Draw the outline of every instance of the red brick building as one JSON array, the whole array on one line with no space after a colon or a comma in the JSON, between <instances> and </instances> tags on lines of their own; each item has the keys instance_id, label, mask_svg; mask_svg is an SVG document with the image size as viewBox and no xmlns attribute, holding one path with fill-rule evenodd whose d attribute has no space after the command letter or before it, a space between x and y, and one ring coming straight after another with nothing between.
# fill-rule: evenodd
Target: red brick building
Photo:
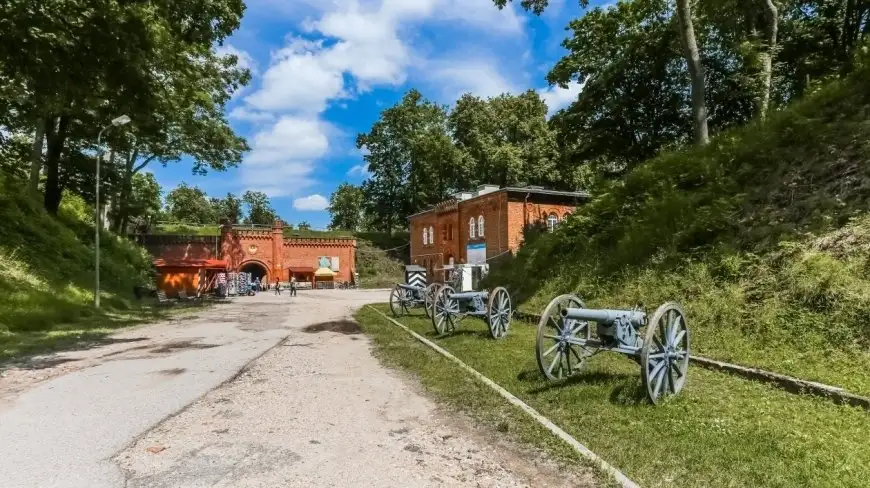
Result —
<instances>
[{"instance_id":1,"label":"red brick building","mask_svg":"<svg viewBox=\"0 0 870 488\"><path fill-rule=\"evenodd\" d=\"M173 269L192 263L208 260L225 260L228 271L244 271L273 284L277 279L285 283L294 275L298 281L315 283L325 281L351 281L356 268L356 242L355 238L285 237L283 227L277 222L272 228L241 228L229 226L222 227L220 236L149 235L138 237L139 241L155 257L155 263L171 263Z\"/></svg>"},{"instance_id":2,"label":"red brick building","mask_svg":"<svg viewBox=\"0 0 870 488\"><path fill-rule=\"evenodd\" d=\"M527 226L538 223L545 225L551 230L589 197L586 193L549 190L541 187L508 187L502 188L492 185L483 185L473 192L458 192L449 199L419 213L409 216L410 246L411 262L426 267L428 275L443 281L443 274L436 272L445 265L457 263L481 263L508 252L516 252L522 243L524 230Z\"/></svg>"}]
</instances>

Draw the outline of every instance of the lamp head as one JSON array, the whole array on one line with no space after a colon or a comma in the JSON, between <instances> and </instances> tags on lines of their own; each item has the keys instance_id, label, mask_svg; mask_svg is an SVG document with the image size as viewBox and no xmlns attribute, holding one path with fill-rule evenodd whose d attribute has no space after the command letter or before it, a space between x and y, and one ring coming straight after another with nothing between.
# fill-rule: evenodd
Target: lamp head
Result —
<instances>
[{"instance_id":1,"label":"lamp head","mask_svg":"<svg viewBox=\"0 0 870 488\"><path fill-rule=\"evenodd\" d=\"M124 125L130 122L131 120L129 116L125 115L121 115L111 121L111 124L116 127L119 126Z\"/></svg>"}]
</instances>

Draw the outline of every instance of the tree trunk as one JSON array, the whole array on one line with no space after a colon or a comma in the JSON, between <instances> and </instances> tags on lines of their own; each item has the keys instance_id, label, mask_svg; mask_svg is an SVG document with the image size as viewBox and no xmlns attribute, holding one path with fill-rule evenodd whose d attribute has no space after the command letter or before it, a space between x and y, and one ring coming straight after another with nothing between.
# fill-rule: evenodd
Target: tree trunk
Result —
<instances>
[{"instance_id":1,"label":"tree trunk","mask_svg":"<svg viewBox=\"0 0 870 488\"><path fill-rule=\"evenodd\" d=\"M706 145L709 141L709 136L707 119L708 113L705 98L705 75L694 31L691 11L690 0L677 0L677 11L679 23L681 42L683 46L685 58L687 62L691 81L691 88L693 112L693 119L695 142L700 145Z\"/></svg>"},{"instance_id":2,"label":"tree trunk","mask_svg":"<svg viewBox=\"0 0 870 488\"><path fill-rule=\"evenodd\" d=\"M39 119L36 124L34 139L32 146L31 157L31 166L29 184L29 191L35 196L38 192L38 187L40 174L43 164L42 158L43 148L43 144L45 136L45 120Z\"/></svg>"},{"instance_id":3,"label":"tree trunk","mask_svg":"<svg viewBox=\"0 0 870 488\"><path fill-rule=\"evenodd\" d=\"M765 119L769 110L772 89L773 67L773 61L777 47L778 27L778 9L772 0L761 0L763 4L767 26L767 35L765 51L762 57L762 91L759 106L759 114L762 119Z\"/></svg>"},{"instance_id":4,"label":"tree trunk","mask_svg":"<svg viewBox=\"0 0 870 488\"><path fill-rule=\"evenodd\" d=\"M52 124L45 164L47 180L45 185L44 206L49 213L56 215L58 211L62 196L62 185L60 184L59 173L60 158L64 148L69 122L69 116L63 115L58 118L56 130L53 128L54 123L54 119L49 119L45 122Z\"/></svg>"},{"instance_id":5,"label":"tree trunk","mask_svg":"<svg viewBox=\"0 0 870 488\"><path fill-rule=\"evenodd\" d=\"M857 37L860 19L856 18L857 10L857 0L845 0L846 4L841 35L841 47L842 65L843 75L852 71L852 50Z\"/></svg>"}]
</instances>

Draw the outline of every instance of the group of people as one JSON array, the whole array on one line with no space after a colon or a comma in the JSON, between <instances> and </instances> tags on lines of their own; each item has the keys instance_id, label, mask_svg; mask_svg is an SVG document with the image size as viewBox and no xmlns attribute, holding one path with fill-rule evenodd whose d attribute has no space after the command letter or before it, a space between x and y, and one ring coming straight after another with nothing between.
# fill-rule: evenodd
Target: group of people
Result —
<instances>
[{"instance_id":1,"label":"group of people","mask_svg":"<svg viewBox=\"0 0 870 488\"><path fill-rule=\"evenodd\" d=\"M254 278L254 284L256 291L266 291L266 289L271 288L265 280L265 279L261 282L259 278ZM297 296L297 282L295 276L291 276L290 285L290 296ZM273 289L276 295L280 295L281 293L280 281L277 277Z\"/></svg>"}]
</instances>

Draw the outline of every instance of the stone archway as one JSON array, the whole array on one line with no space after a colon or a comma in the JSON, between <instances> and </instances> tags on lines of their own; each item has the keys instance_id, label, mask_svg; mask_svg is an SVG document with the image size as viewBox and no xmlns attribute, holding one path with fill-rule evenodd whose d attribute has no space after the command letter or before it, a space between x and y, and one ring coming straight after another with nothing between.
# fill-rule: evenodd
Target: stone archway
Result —
<instances>
[{"instance_id":1,"label":"stone archway","mask_svg":"<svg viewBox=\"0 0 870 488\"><path fill-rule=\"evenodd\" d=\"M267 284L269 281L269 275L267 266L260 261L250 260L241 264L238 271L243 272L251 273L251 280L258 278L261 283L265 281Z\"/></svg>"}]
</instances>

